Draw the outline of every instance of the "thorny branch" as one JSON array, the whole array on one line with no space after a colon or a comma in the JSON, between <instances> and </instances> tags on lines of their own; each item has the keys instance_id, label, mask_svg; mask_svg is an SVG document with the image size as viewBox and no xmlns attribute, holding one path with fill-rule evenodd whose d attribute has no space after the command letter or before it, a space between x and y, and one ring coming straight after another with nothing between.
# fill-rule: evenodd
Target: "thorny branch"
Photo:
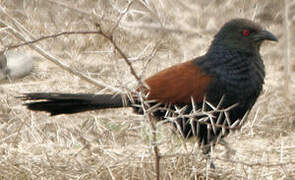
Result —
<instances>
[{"instance_id":1,"label":"thorny branch","mask_svg":"<svg viewBox=\"0 0 295 180\"><path fill-rule=\"evenodd\" d=\"M123 11L118 19L117 23L115 25L111 30L111 36L109 36L102 31L100 26L101 25L97 24L100 30L99 34L110 41L113 45L116 50L120 55L128 66L131 73L137 81L140 87L144 87L148 88L142 80L141 78L136 72L132 65L127 56L121 49L114 40L113 34L116 29L119 25L119 24L122 19L128 12L133 2L134 1L130 1L126 9ZM154 152L155 157L155 161L156 179L160 180L160 160L159 149L157 143L157 130L156 121L151 112L147 113L145 112L146 107L149 107L149 104L145 103L146 97L145 95L140 95L144 92L139 92L139 93L143 108L143 110L147 116L149 122L151 126L152 132L152 144ZM144 89L140 88L139 91L144 91Z\"/></svg>"}]
</instances>

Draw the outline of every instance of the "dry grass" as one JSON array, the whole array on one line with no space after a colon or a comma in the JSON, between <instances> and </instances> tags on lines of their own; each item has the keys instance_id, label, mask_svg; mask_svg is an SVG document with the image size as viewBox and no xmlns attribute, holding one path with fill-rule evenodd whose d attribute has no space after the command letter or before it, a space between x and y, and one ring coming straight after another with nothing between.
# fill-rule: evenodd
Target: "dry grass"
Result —
<instances>
[{"instance_id":1,"label":"dry grass","mask_svg":"<svg viewBox=\"0 0 295 180\"><path fill-rule=\"evenodd\" d=\"M295 63L290 61L294 58L294 39L291 39L295 31L295 4L289 3L289 37L290 51L289 70L289 91L284 90L284 51L285 45L284 32L284 2L273 0L230 1L183 0L135 0L129 10L117 24L120 14L127 6L128 2L121 0L79 0L67 0L57 3L53 0L31 1L12 0L10 1L1 1L0 5L14 19L18 21L36 38L65 31L97 30L95 23L100 23L105 32L113 31L114 39L132 61L137 73L144 77L172 65L200 55L204 53L214 34L223 23L234 17L242 17L256 20L280 38L279 44L265 43L262 49L267 75L264 90L249 117L247 122L240 131L231 134L226 140L236 152L226 158L224 148L218 144L213 154L217 168L213 170L207 168L206 161L194 141L184 142L178 136L173 134L169 126L158 124L158 140L160 153L163 157L160 162L161 179L235 179L295 179L295 131L295 116L294 71ZM45 59L40 58L32 75L13 83L0 85L0 179L155 179L154 156L150 124L141 116L135 115L128 109L104 110L65 116L50 117L46 114L27 111L15 97L24 92L56 91L61 92L99 92L101 89L76 77ZM129 68L107 40L97 35L69 35L42 41L36 44L47 52L59 58L73 69L109 85L124 90L136 86L136 81L130 73ZM5 45L17 44L21 42L4 29L0 32L1 42ZM14 23L0 10L1 21L7 22L16 30L20 26ZM157 52L148 63L148 58L158 44ZM28 47L22 47L18 49L37 54Z\"/></svg>"}]
</instances>

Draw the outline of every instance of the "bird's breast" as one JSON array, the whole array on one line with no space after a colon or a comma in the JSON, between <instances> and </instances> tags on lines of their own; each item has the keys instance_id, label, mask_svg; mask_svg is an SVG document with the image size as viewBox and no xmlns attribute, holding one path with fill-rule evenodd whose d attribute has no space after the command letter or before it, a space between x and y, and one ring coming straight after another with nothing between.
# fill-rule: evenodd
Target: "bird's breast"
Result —
<instances>
[{"instance_id":1,"label":"bird's breast","mask_svg":"<svg viewBox=\"0 0 295 180\"><path fill-rule=\"evenodd\" d=\"M207 95L208 99L209 100L216 104L220 101L221 97L225 96L225 104L229 106L237 103L242 104L248 104L249 102L249 107L252 106L259 95L263 85L265 73L264 72L264 66L260 56L256 56L255 54L250 54L247 52L242 52L234 50L223 50L221 51L212 52L206 55L198 64L206 73L216 77L209 87Z\"/></svg>"}]
</instances>

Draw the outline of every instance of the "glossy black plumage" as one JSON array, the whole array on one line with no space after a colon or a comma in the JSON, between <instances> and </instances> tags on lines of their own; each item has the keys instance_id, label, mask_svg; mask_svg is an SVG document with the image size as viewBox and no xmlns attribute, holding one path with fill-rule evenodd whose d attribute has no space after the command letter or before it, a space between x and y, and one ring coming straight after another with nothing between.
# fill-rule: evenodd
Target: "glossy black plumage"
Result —
<instances>
[{"instance_id":1,"label":"glossy black plumage","mask_svg":"<svg viewBox=\"0 0 295 180\"><path fill-rule=\"evenodd\" d=\"M237 105L227 113L231 124L237 120L243 118L247 111L250 111L257 99L262 89L265 75L264 65L259 52L261 44L265 40L277 41L277 38L269 32L262 29L258 24L246 19L234 19L225 24L216 35L209 48L206 54L187 62L176 65L164 70L145 80L150 87L148 100L154 100L163 104L163 106L174 105L180 108L186 106L185 114L191 113L192 107L191 98L193 98L198 108L202 107L206 110L211 110L210 105L203 106L204 96L208 102L215 106L219 105L219 108L226 108L235 104ZM110 108L117 108L126 106L135 108L137 113L141 111L137 106L138 102L134 96L135 104L128 100L124 103L123 98L119 95L112 95L74 94L31 93L23 95L26 100L34 100L25 104L30 110L40 111L45 111L51 113L51 115L76 113L90 110ZM197 136L200 142L207 146L210 142L214 142L219 135L223 137L227 135L229 131L227 128L223 134L221 134L221 128L207 130L207 124L201 124L197 125L197 120L204 116L198 116L193 123L187 118L178 118L174 125L180 129L183 136L187 138L193 136ZM226 120L224 113L215 112L213 120L216 124L218 118L219 125L223 125ZM166 112L162 110L158 110L152 113L160 120L165 119ZM219 103L223 97L222 104Z\"/></svg>"}]
</instances>

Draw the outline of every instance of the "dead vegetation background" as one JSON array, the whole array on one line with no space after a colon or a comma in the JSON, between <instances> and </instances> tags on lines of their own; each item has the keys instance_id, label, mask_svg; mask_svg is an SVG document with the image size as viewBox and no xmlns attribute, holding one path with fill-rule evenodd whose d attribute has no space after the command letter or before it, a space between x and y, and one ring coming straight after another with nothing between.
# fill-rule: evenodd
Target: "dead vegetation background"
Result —
<instances>
[{"instance_id":1,"label":"dead vegetation background","mask_svg":"<svg viewBox=\"0 0 295 180\"><path fill-rule=\"evenodd\" d=\"M214 171L208 168L205 159L193 140L186 142L173 133L168 125L158 124L158 145L161 157L160 165L161 179L295 179L295 130L294 57L295 5L293 1L259 0L242 1L232 0L227 1L187 0L134 0L127 11L129 2L124 0L66 0L62 1L48 0L33 1L17 0L1 0L0 5L1 27L0 36L2 47L22 43L9 30L8 25L33 39L66 31L95 31L98 23L105 32L113 35L115 41L128 57L138 73L144 78L160 70L200 55L204 53L217 30L228 20L239 17L254 19L275 34L280 39L279 43L265 43L261 51L266 65L267 76L263 92L242 129L225 139L236 152L226 158L224 147L217 145L212 157L217 167ZM0 179L156 179L150 124L141 116L135 115L128 109L103 110L72 115L51 117L44 113L36 113L26 110L19 99L14 98L25 92L80 92L99 93L101 89L64 70L47 59L40 57L35 66L33 74L19 81L0 85ZM75 34L44 40L34 44L53 56L58 58L72 69L123 91L136 86L136 82L122 58L107 40L98 35ZM16 50L38 54L27 46L22 46ZM285 84L286 78L289 86L287 91ZM21 30L23 26L27 31Z\"/></svg>"}]
</instances>

